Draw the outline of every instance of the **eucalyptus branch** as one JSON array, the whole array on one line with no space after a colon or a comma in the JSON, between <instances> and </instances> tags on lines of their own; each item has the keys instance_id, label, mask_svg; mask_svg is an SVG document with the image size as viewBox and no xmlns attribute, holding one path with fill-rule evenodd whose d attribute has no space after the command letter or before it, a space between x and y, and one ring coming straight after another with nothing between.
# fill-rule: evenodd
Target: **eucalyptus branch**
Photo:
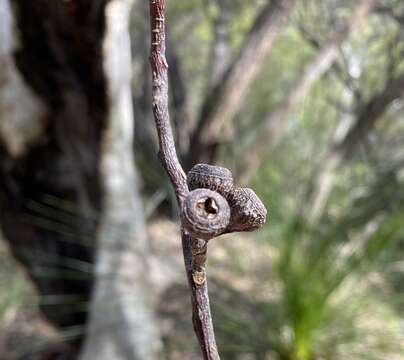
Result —
<instances>
[{"instance_id":1,"label":"eucalyptus branch","mask_svg":"<svg viewBox=\"0 0 404 360\"><path fill-rule=\"evenodd\" d=\"M170 180L176 195L181 214L181 231L184 260L191 296L193 326L203 354L203 358L209 360L218 360L219 356L215 339L209 301L205 265L206 267L208 241L222 234L237 231L250 231L258 228L265 222L267 212L263 204L251 189L234 187L231 171L221 167L202 164L195 165L186 176L179 162L175 147L170 121L168 107L168 67L165 55L165 22L164 11L165 0L150 0L151 48L150 60L152 71L152 104L159 141L159 158Z\"/></svg>"}]
</instances>

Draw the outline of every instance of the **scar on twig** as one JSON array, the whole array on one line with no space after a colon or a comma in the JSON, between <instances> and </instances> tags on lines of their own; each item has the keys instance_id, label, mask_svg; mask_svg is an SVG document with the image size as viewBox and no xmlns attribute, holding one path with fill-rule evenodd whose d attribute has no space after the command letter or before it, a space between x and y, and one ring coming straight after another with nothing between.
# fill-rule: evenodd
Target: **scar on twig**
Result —
<instances>
[{"instance_id":1,"label":"scar on twig","mask_svg":"<svg viewBox=\"0 0 404 360\"><path fill-rule=\"evenodd\" d=\"M204 268L202 266L199 271L197 270L193 270L192 275L193 279L195 283L195 284L199 285L203 285L205 283L206 279L206 273Z\"/></svg>"}]
</instances>

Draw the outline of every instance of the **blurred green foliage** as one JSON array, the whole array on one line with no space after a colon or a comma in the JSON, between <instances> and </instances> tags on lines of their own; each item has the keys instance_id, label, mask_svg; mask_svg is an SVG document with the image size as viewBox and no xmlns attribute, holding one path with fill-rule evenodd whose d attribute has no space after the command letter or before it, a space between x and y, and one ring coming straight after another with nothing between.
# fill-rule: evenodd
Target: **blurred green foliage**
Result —
<instances>
[{"instance_id":1,"label":"blurred green foliage","mask_svg":"<svg viewBox=\"0 0 404 360\"><path fill-rule=\"evenodd\" d=\"M267 278L259 278L263 283L272 282L274 287L280 289L275 298L264 301L253 294L235 295L247 307L240 309L225 302L213 303L220 348L227 360L247 353L256 359L307 360L404 358L403 305L403 269L402 262L404 238L403 113L403 99L397 100L387 110L357 152L339 166L335 174L335 184L320 221L313 228L304 221L313 179L323 160L322 155L328 151L337 127L346 118L355 123L355 114L361 105L383 89L388 78L403 72L404 25L386 13L375 11L368 18L363 28L342 45L338 62L314 85L291 115L280 142L274 147L269 147L261 167L255 171L252 184L269 208L269 223L257 236L257 242L270 250L278 260L273 265L273 273ZM304 66L318 50L310 44L311 39L323 45L340 24L350 18L355 1L307 1L296 12L290 24L282 33L271 56L252 87L244 104L234 121L235 141L222 145L220 161L236 169L247 146L252 143L271 112L275 111L301 73ZM238 7L232 23L232 48L238 48L254 16L254 6ZM198 45L210 40L211 26L207 20L201 20L197 38ZM402 2L387 1L382 4L396 14L403 14ZM185 59L193 59L190 49L183 52ZM203 72L191 82L204 80Z\"/></svg>"}]
</instances>

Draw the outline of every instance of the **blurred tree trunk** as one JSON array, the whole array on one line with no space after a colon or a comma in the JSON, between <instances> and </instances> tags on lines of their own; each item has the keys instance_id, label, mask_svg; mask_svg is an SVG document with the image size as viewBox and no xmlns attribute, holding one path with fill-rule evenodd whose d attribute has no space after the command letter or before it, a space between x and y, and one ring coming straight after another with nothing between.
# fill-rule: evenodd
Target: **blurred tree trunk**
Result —
<instances>
[{"instance_id":1,"label":"blurred tree trunk","mask_svg":"<svg viewBox=\"0 0 404 360\"><path fill-rule=\"evenodd\" d=\"M314 178L309 198L305 212L309 221L313 223L317 221L322 215L334 185L335 172L342 162L352 156L361 143L372 130L377 122L383 115L394 100L403 96L404 92L404 73L395 77L389 78L386 82L383 89L372 97L365 103L360 106L356 116L356 120L350 129L342 139L332 144L324 156L321 162L321 167Z\"/></svg>"},{"instance_id":2,"label":"blurred tree trunk","mask_svg":"<svg viewBox=\"0 0 404 360\"><path fill-rule=\"evenodd\" d=\"M267 3L260 11L238 54L223 73L223 75L208 92L202 106L201 112L191 138L191 144L187 163L188 167L197 162L211 162L215 157L218 143L227 137L222 131L224 124L232 120L241 106L249 87L258 74L266 59L272 51L274 43L286 21L287 17L294 7L296 0L275 0Z\"/></svg>"},{"instance_id":3,"label":"blurred tree trunk","mask_svg":"<svg viewBox=\"0 0 404 360\"><path fill-rule=\"evenodd\" d=\"M190 113L188 96L181 62L177 47L175 42L171 40L171 34L168 30L167 35L167 60L170 65L168 73L171 92L170 95L170 101L175 140L179 153L185 155L189 148L189 140L192 123Z\"/></svg>"},{"instance_id":4,"label":"blurred tree trunk","mask_svg":"<svg viewBox=\"0 0 404 360\"><path fill-rule=\"evenodd\" d=\"M169 65L169 77L171 92L171 104L172 121L174 128L175 139L179 153L180 158L186 160L188 155L191 144L190 139L195 122L191 117L189 107L189 103L180 56L175 42L171 40L171 35L168 30L167 37L167 58ZM225 72L228 67L231 55L230 40L230 22L231 16L229 3L224 0L213 0L217 7L218 15L213 19L212 30L213 40L211 45L209 57L209 63L206 74L207 82L206 93L208 94L223 77Z\"/></svg>"},{"instance_id":5,"label":"blurred tree trunk","mask_svg":"<svg viewBox=\"0 0 404 360\"><path fill-rule=\"evenodd\" d=\"M89 299L93 281L91 267L93 260L93 246L98 220L91 214L101 212L101 181L99 175L102 130L105 126L105 115L107 108L104 77L102 69L102 40L104 29L103 4L92 5L84 3L35 1L13 1L14 15L11 14L9 0L2 0L1 36L2 52L1 57L2 69L0 119L0 222L5 237L15 257L23 264L42 296L58 296L62 299L74 298L78 303ZM79 310L75 304L62 304L48 305L44 303L40 307L48 319L59 327L68 330L86 323L87 313Z\"/></svg>"},{"instance_id":6,"label":"blurred tree trunk","mask_svg":"<svg viewBox=\"0 0 404 360\"><path fill-rule=\"evenodd\" d=\"M167 56L169 64L169 78L172 90L170 104L173 116L172 120L180 153L180 157L184 160L185 168L191 167L196 162L214 162L217 155L218 145L233 135L231 122L241 106L250 86L255 79L271 52L275 42L286 23L288 17L298 0L282 0L268 1L260 8L254 21L237 54L231 59L231 50L229 42L232 3L224 0L213 0L217 7L217 14L212 24L213 39L210 51L210 55L205 93L201 105L201 109L195 117L190 114L189 101L182 71L181 60L178 55L177 44L171 40L170 30L167 35L168 39ZM155 138L148 128L150 122L141 120L136 124L140 130L136 136L136 143L142 150L142 157L147 153L147 158L154 159L155 151ZM150 117L150 97L144 95L150 93L150 77L147 77L148 69L148 63L144 62L141 76L144 80L144 91L136 96L135 107L136 112L145 113ZM148 39L143 36L138 42L145 52L148 48L144 44ZM141 1L140 5L142 14L146 5Z\"/></svg>"},{"instance_id":7,"label":"blurred tree trunk","mask_svg":"<svg viewBox=\"0 0 404 360\"><path fill-rule=\"evenodd\" d=\"M130 86L130 56L127 24L131 0L32 1L14 0L12 16L8 0L0 0L0 62L2 69L0 76L0 225L14 255L24 266L43 298L49 295L57 295L66 301L52 305L41 304L42 311L50 321L62 330L78 333L71 343L78 350L87 318L87 310L80 309L78 303L89 302L94 280L94 261L96 278L90 317L89 337L83 358L105 355L109 359L153 358L159 343L149 295L147 264L148 251L144 235L144 221L138 192L132 154L133 123Z\"/></svg>"},{"instance_id":8,"label":"blurred tree trunk","mask_svg":"<svg viewBox=\"0 0 404 360\"><path fill-rule=\"evenodd\" d=\"M253 171L259 167L261 159L265 158L267 149L275 145L280 139L286 124L288 118L299 102L308 92L313 84L334 64L338 57L338 51L343 42L360 27L374 6L375 0L362 0L359 3L352 17L343 29L334 34L317 52L315 56L304 68L302 74L291 87L283 102L265 121L262 129L258 134L258 136L245 152L245 157L243 161L242 170L239 176L241 184L248 183Z\"/></svg>"},{"instance_id":9,"label":"blurred tree trunk","mask_svg":"<svg viewBox=\"0 0 404 360\"><path fill-rule=\"evenodd\" d=\"M224 0L214 0L218 9L218 14L214 20L213 29L213 42L210 51L210 56L208 70L208 88L209 90L217 84L222 79L227 68L231 57L230 38L230 23L231 15L228 3Z\"/></svg>"},{"instance_id":10,"label":"blurred tree trunk","mask_svg":"<svg viewBox=\"0 0 404 360\"><path fill-rule=\"evenodd\" d=\"M137 51L134 55L138 57L141 65L141 72L138 79L139 85L137 88L140 91L134 93L135 128L136 126L135 139L136 147L141 150L137 155L142 157L142 160L149 165L153 164L160 169L160 164L157 164L156 157L158 146L157 136L155 131L151 100L151 73L149 61L149 48L150 44L149 35L149 6L148 1L137 1L135 5L135 9L141 16L140 24L138 32L133 34L135 44Z\"/></svg>"},{"instance_id":11,"label":"blurred tree trunk","mask_svg":"<svg viewBox=\"0 0 404 360\"><path fill-rule=\"evenodd\" d=\"M102 176L104 184L104 210L99 231L97 254L96 279L88 334L81 359L86 360L99 359L111 360L120 359L131 360L156 359L159 348L159 338L155 319L153 313L151 287L148 277L150 271L148 262L149 248L145 234L145 222L135 173L133 153L133 114L131 88L131 64L130 41L128 27L133 0L113 0L106 5L106 30L104 42L104 68L108 85L109 105L107 127L103 141L102 166Z\"/></svg>"}]
</instances>

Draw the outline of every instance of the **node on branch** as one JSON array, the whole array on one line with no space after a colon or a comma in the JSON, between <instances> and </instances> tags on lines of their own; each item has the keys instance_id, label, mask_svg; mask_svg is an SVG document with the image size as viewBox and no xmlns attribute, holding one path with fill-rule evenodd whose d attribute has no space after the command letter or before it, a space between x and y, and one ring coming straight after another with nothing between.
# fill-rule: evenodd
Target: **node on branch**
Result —
<instances>
[{"instance_id":1,"label":"node on branch","mask_svg":"<svg viewBox=\"0 0 404 360\"><path fill-rule=\"evenodd\" d=\"M262 202L252 189L246 188L235 187L233 183L233 177L231 171L227 168L205 164L197 164L188 172L187 181L190 191L199 188L212 190L217 192L225 198L230 208L231 212L230 221L228 227L221 233L227 233L243 231L252 231L258 229L266 222L267 210Z\"/></svg>"}]
</instances>

